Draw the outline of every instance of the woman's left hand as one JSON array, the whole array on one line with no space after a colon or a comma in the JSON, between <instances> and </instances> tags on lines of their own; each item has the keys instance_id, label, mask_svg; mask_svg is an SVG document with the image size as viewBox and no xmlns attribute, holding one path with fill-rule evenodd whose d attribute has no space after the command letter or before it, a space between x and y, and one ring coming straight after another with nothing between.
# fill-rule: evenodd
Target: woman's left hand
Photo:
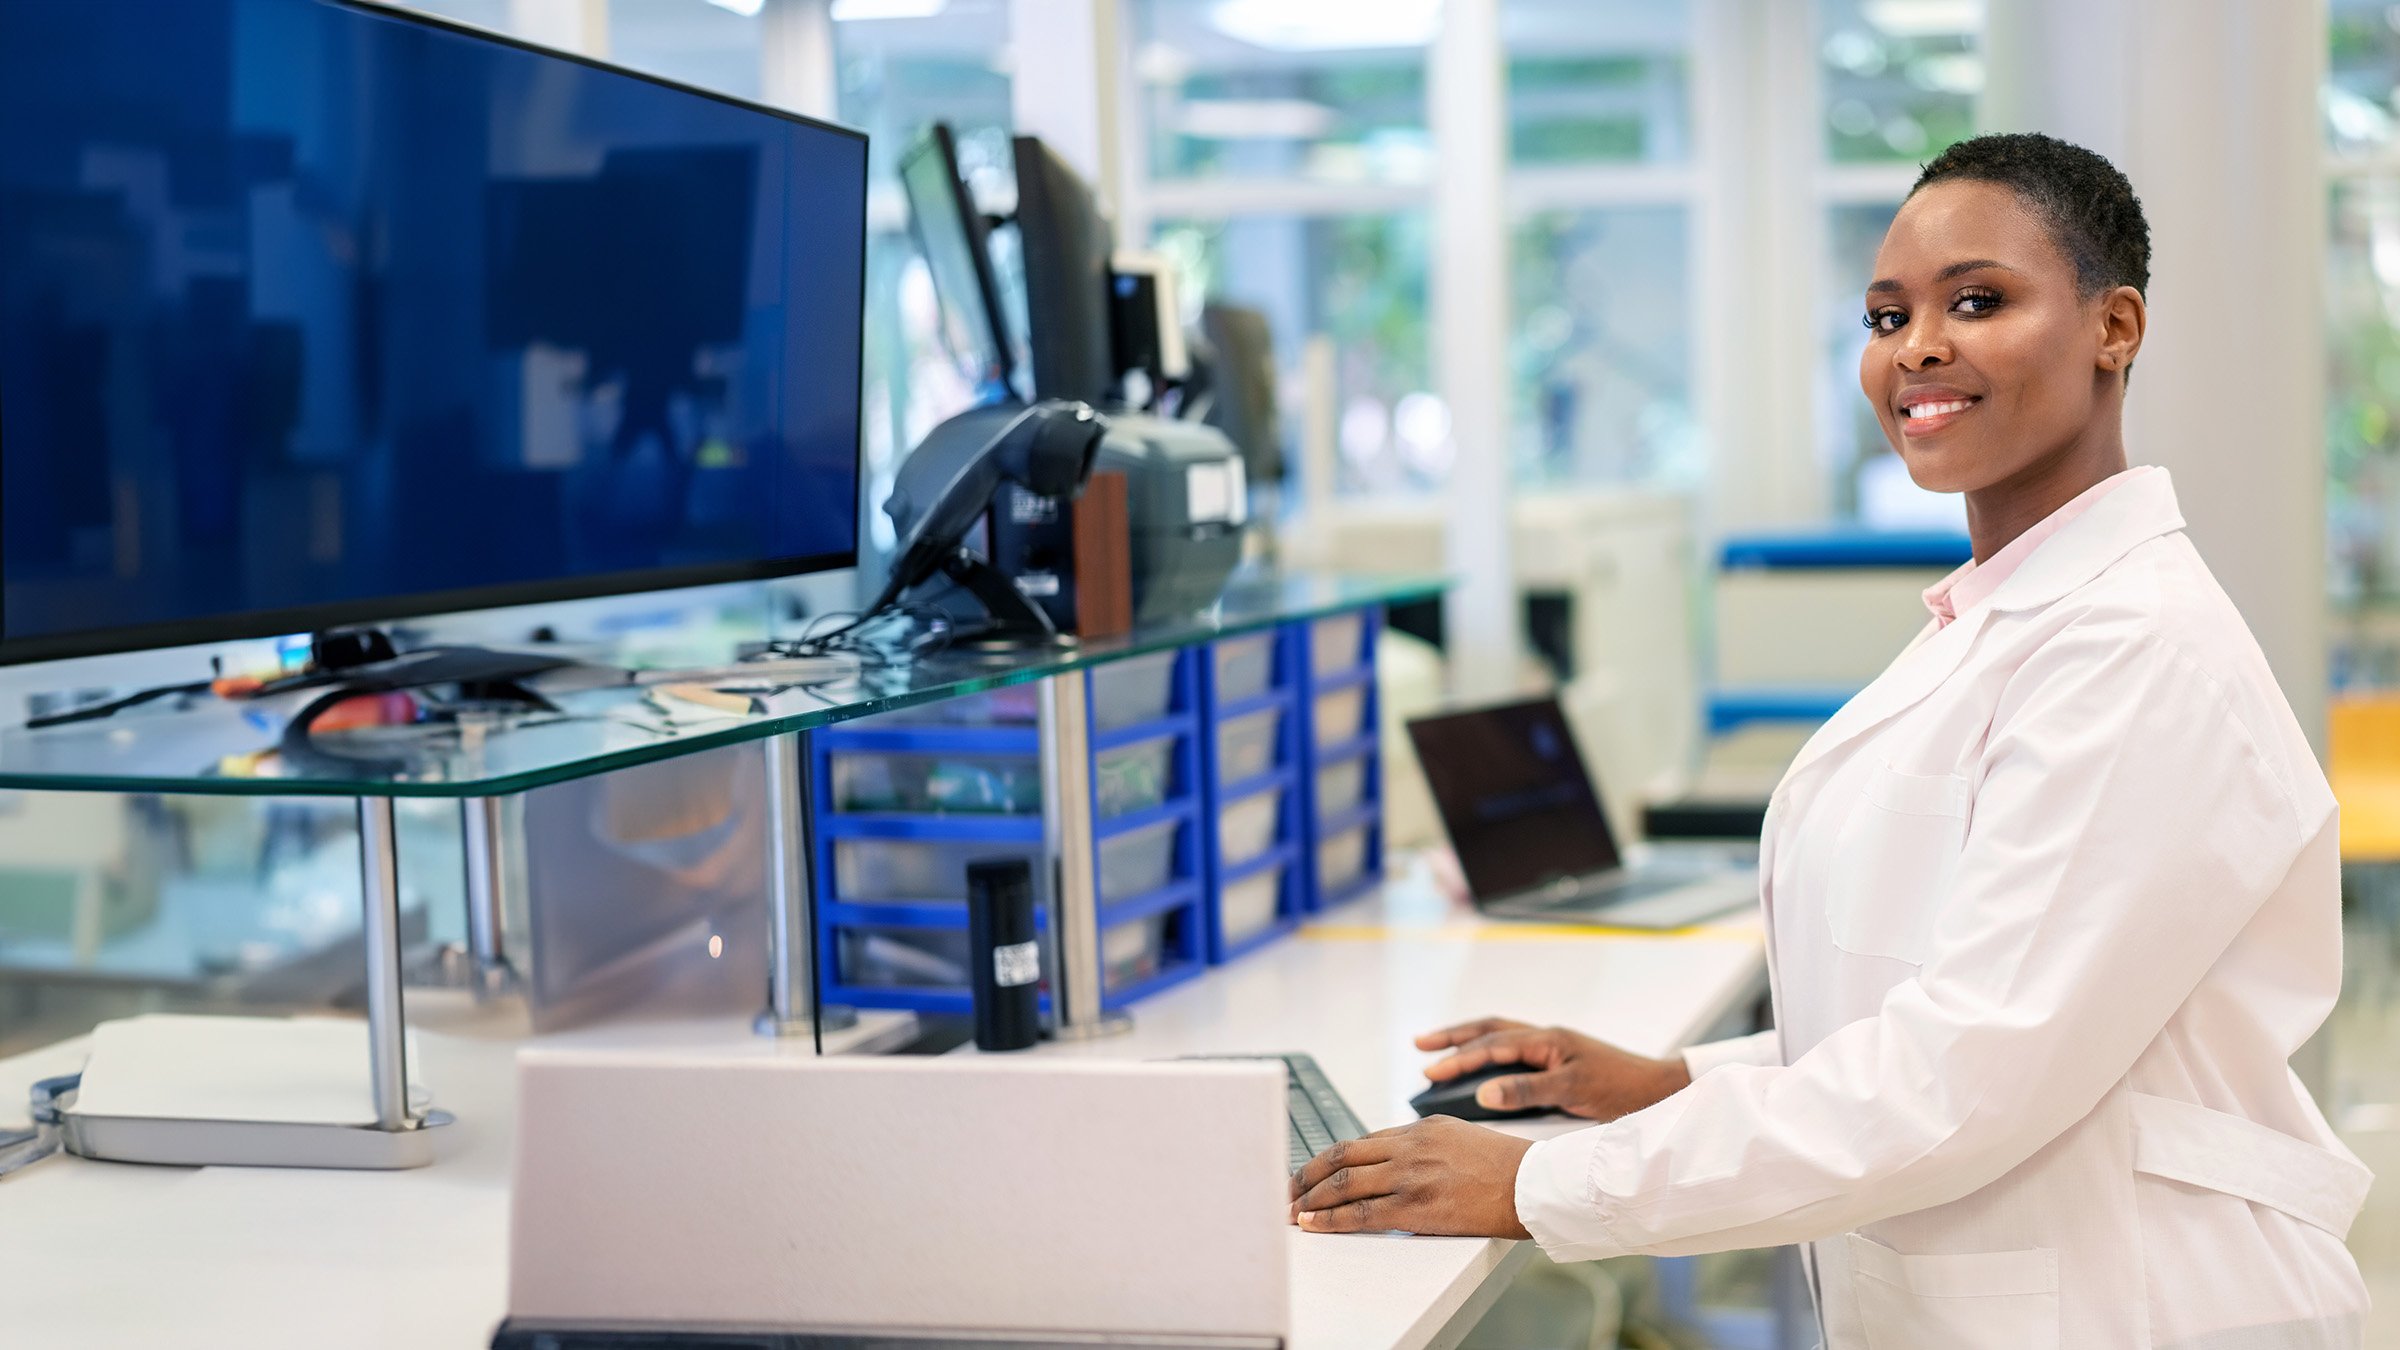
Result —
<instances>
[{"instance_id":1,"label":"woman's left hand","mask_svg":"<svg viewBox=\"0 0 2400 1350\"><path fill-rule=\"evenodd\" d=\"M1532 1142L1446 1116L1437 1116L1335 1145L1305 1165L1292 1181L1293 1218L1305 1231L1326 1233L1400 1231L1416 1234L1527 1238L1531 1235L1518 1220L1514 1200L1517 1170Z\"/></svg>"}]
</instances>

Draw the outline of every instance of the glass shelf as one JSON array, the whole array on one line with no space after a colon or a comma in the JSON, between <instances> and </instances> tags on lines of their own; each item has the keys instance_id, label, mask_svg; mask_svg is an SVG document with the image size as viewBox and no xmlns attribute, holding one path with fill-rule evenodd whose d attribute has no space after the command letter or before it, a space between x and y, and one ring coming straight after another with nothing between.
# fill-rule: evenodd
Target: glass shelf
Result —
<instances>
[{"instance_id":1,"label":"glass shelf","mask_svg":"<svg viewBox=\"0 0 2400 1350\"><path fill-rule=\"evenodd\" d=\"M591 667L529 682L556 705L557 712L464 713L457 721L318 735L314 740L327 753L300 764L277 751L282 721L315 695L313 691L248 702L203 700L182 708L136 709L106 720L38 730L0 730L0 789L218 795L469 798L511 794L577 778L1083 669L1097 664L1355 608L1430 599L1445 587L1438 579L1286 574L1237 584L1213 610L1195 618L1146 626L1124 636L993 659L947 653L833 684L762 696L748 715L679 708L671 716L638 685L614 682L591 688ZM689 654L696 667L731 665L741 641L768 638L763 626L756 634L711 630L712 649ZM607 653L577 653L594 663L608 663Z\"/></svg>"}]
</instances>

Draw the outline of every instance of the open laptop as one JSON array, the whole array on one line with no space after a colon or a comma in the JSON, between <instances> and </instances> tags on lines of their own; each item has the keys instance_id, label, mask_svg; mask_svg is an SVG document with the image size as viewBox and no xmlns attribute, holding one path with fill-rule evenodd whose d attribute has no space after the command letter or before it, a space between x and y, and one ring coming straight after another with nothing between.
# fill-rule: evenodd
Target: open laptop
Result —
<instances>
[{"instance_id":1,"label":"open laptop","mask_svg":"<svg viewBox=\"0 0 2400 1350\"><path fill-rule=\"evenodd\" d=\"M1557 699L1545 698L1415 720L1407 728L1476 906L1492 918L1644 928L1680 928L1756 900L1756 875L1722 857L1689 857L1627 865L1603 812L1597 786L1587 771Z\"/></svg>"}]
</instances>

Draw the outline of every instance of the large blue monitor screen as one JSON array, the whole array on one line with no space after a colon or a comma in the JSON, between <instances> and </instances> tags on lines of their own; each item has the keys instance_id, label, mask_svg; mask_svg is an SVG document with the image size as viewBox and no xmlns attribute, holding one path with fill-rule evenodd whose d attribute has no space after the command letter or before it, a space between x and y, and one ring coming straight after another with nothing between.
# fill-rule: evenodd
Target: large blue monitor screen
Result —
<instances>
[{"instance_id":1,"label":"large blue monitor screen","mask_svg":"<svg viewBox=\"0 0 2400 1350\"><path fill-rule=\"evenodd\" d=\"M337 0L0 0L0 662L304 630L332 623L848 566L856 559L866 143L853 133L453 28Z\"/></svg>"}]
</instances>

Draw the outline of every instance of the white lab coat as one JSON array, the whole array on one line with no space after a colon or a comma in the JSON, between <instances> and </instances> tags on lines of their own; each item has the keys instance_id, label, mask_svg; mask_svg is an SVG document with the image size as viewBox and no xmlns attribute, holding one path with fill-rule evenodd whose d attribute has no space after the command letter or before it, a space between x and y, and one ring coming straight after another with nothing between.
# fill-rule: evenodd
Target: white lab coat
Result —
<instances>
[{"instance_id":1,"label":"white lab coat","mask_svg":"<svg viewBox=\"0 0 2400 1350\"><path fill-rule=\"evenodd\" d=\"M2367 1294L2342 1240L2372 1177L2339 1143L2286 1062L2334 1006L2341 972L2335 805L2317 763L2249 632L2188 541L2166 472L2123 482L2033 552L1987 601L1920 639L1809 741L1773 795L1759 862L1778 1031L1695 1049L1691 1087L1640 1113L1534 1145L1517 1177L1518 1214L1548 1253L1561 1260L1806 1243L1828 1350L2115 1350L2311 1350L2359 1345Z\"/></svg>"}]
</instances>

